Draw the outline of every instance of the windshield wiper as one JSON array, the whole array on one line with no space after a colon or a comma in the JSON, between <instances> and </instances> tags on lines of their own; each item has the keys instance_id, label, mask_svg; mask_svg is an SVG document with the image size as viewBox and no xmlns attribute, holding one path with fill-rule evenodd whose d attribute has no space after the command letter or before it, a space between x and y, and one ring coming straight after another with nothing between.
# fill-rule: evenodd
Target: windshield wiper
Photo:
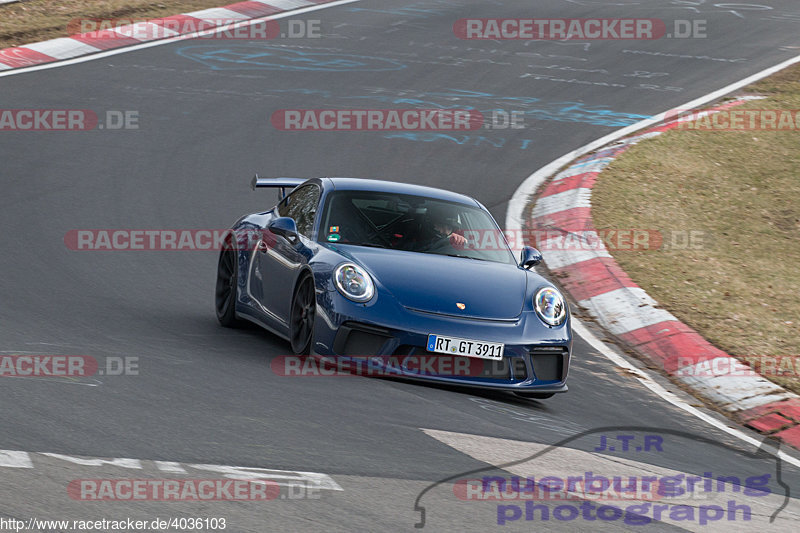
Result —
<instances>
[{"instance_id":1,"label":"windshield wiper","mask_svg":"<svg viewBox=\"0 0 800 533\"><path fill-rule=\"evenodd\" d=\"M349 244L357 246L370 247L387 249L388 247L382 244L374 243L346 243L344 244Z\"/></svg>"},{"instance_id":2,"label":"windshield wiper","mask_svg":"<svg viewBox=\"0 0 800 533\"><path fill-rule=\"evenodd\" d=\"M471 256L459 254L443 254L452 257L467 258L480 261L487 261L492 262L492 261L488 259Z\"/></svg>"}]
</instances>

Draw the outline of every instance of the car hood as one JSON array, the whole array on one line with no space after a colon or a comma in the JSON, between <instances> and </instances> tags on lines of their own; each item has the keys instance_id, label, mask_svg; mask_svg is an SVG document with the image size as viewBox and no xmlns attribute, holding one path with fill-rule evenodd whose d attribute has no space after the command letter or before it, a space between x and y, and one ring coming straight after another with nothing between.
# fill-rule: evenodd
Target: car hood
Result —
<instances>
[{"instance_id":1,"label":"car hood","mask_svg":"<svg viewBox=\"0 0 800 533\"><path fill-rule=\"evenodd\" d=\"M489 319L514 319L522 313L526 293L527 273L515 265L439 255L353 246L338 246L337 252L363 265L381 286L393 295L401 305L414 310L447 315ZM464 304L464 309L459 308L458 303Z\"/></svg>"}]
</instances>

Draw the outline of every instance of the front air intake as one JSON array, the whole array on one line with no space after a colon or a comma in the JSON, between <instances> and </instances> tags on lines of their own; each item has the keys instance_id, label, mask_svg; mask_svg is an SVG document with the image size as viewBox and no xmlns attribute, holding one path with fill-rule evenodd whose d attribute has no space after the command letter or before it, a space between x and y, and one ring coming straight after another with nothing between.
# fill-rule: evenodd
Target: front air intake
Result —
<instances>
[{"instance_id":1,"label":"front air intake","mask_svg":"<svg viewBox=\"0 0 800 533\"><path fill-rule=\"evenodd\" d=\"M569 357L569 351L564 347L537 347L531 350L530 355L534 373L537 381L561 381L565 379L564 370Z\"/></svg>"},{"instance_id":2,"label":"front air intake","mask_svg":"<svg viewBox=\"0 0 800 533\"><path fill-rule=\"evenodd\" d=\"M347 323L339 328L334 344L334 352L339 355L357 357L381 355L381 351L387 340L391 338L391 334L382 328L375 327L362 324L352 323Z\"/></svg>"}]
</instances>

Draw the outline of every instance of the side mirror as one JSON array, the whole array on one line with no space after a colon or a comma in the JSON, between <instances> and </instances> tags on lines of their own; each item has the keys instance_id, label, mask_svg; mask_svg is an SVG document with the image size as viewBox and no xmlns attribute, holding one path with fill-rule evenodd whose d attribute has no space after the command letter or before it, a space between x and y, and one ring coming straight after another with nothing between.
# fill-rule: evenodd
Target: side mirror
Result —
<instances>
[{"instance_id":1,"label":"side mirror","mask_svg":"<svg viewBox=\"0 0 800 533\"><path fill-rule=\"evenodd\" d=\"M273 233L283 237L293 245L298 241L298 232L295 220L289 217L278 217L268 224L268 229Z\"/></svg>"},{"instance_id":2,"label":"side mirror","mask_svg":"<svg viewBox=\"0 0 800 533\"><path fill-rule=\"evenodd\" d=\"M529 269L541 263L542 259L542 254L535 248L529 246L525 246L521 253L521 258L520 265L522 268Z\"/></svg>"}]
</instances>

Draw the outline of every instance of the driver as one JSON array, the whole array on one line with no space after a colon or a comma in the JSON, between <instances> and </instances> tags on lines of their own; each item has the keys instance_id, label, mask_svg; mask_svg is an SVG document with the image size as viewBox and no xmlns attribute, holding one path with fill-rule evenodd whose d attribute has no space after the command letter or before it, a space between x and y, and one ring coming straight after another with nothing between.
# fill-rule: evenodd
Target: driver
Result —
<instances>
[{"instance_id":1,"label":"driver","mask_svg":"<svg viewBox=\"0 0 800 533\"><path fill-rule=\"evenodd\" d=\"M435 231L443 237L446 237L451 245L456 249L464 249L468 240L462 234L458 233L456 224L446 220L434 226Z\"/></svg>"},{"instance_id":2,"label":"driver","mask_svg":"<svg viewBox=\"0 0 800 533\"><path fill-rule=\"evenodd\" d=\"M429 245L436 245L438 242L446 240L454 248L459 250L464 249L467 243L467 239L458 231L458 226L456 214L452 210L444 206L433 205L428 210L428 222L433 228L433 234Z\"/></svg>"}]
</instances>

